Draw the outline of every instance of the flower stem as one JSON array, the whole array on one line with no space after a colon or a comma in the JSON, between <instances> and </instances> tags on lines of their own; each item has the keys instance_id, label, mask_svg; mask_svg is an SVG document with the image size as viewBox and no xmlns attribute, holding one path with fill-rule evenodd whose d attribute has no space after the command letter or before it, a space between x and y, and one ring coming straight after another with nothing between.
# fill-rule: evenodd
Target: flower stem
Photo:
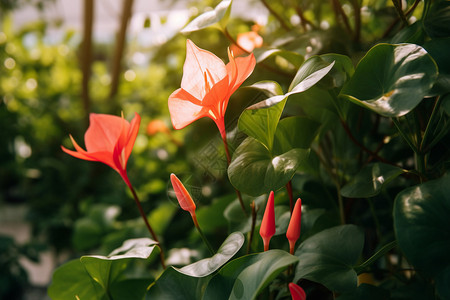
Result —
<instances>
[{"instance_id":1,"label":"flower stem","mask_svg":"<svg viewBox=\"0 0 450 300\"><path fill-rule=\"evenodd\" d=\"M292 188L292 180L290 180L286 185L286 190L287 190L290 202L290 210L291 216L294 208L294 202Z\"/></svg>"},{"instance_id":2,"label":"flower stem","mask_svg":"<svg viewBox=\"0 0 450 300\"><path fill-rule=\"evenodd\" d=\"M166 268L164 260L164 253L161 245L158 239L156 234L149 223L146 215L143 209L138 196L133 187L131 184L127 183L127 185L132 193L133 197L135 201L141 216L144 221L144 222L154 241L158 243L160 250L160 258L161 264L164 270Z\"/></svg>"},{"instance_id":3,"label":"flower stem","mask_svg":"<svg viewBox=\"0 0 450 300\"><path fill-rule=\"evenodd\" d=\"M252 241L254 236L254 232L256 224L257 211L256 208L255 201L252 201L251 205L250 203L251 208L252 216L251 230L250 230L248 242L247 247L247 254L249 254L250 253Z\"/></svg>"},{"instance_id":4,"label":"flower stem","mask_svg":"<svg viewBox=\"0 0 450 300\"><path fill-rule=\"evenodd\" d=\"M215 255L215 251L213 249L211 245L202 231L198 223L195 212L191 214L192 219L194 223L194 225L199 233L203 241L207 247L211 254L211 255Z\"/></svg>"},{"instance_id":5,"label":"flower stem","mask_svg":"<svg viewBox=\"0 0 450 300\"><path fill-rule=\"evenodd\" d=\"M224 145L227 159L227 165L229 166L231 162L231 157L227 141L226 132L224 129L222 131L220 126L218 126L219 128ZM239 190L235 189L240 205L246 217L248 217L248 214L243 201L241 194Z\"/></svg>"}]
</instances>

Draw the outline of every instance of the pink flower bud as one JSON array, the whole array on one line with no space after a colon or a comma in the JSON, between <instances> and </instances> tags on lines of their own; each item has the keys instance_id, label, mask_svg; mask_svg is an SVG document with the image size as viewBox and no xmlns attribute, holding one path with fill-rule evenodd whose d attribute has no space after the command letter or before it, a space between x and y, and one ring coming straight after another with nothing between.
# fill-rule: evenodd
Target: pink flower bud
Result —
<instances>
[{"instance_id":1,"label":"pink flower bud","mask_svg":"<svg viewBox=\"0 0 450 300\"><path fill-rule=\"evenodd\" d=\"M260 234L263 240L264 246L264 251L267 251L269 249L269 245L271 237L275 234L275 225L274 202L274 195L273 191L272 191L269 196L268 202L267 202L265 210L260 229Z\"/></svg>"}]
</instances>

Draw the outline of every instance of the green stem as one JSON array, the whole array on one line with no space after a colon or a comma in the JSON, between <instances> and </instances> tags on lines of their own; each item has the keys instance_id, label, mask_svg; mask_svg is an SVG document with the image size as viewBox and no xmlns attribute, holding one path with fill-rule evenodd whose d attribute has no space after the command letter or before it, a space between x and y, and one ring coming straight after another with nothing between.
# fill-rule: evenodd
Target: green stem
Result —
<instances>
[{"instance_id":1,"label":"green stem","mask_svg":"<svg viewBox=\"0 0 450 300\"><path fill-rule=\"evenodd\" d=\"M438 95L435 101L431 115L429 119L419 147L420 150L423 150L430 135L431 128L433 124L437 114L438 109L440 105L441 99Z\"/></svg>"},{"instance_id":2,"label":"green stem","mask_svg":"<svg viewBox=\"0 0 450 300\"><path fill-rule=\"evenodd\" d=\"M132 193L133 197L135 201L141 216L144 221L145 224L153 239L158 243L160 250L160 258L161 264L164 270L166 268L164 260L164 253L158 238L156 234L149 223L146 215L143 209L139 199L132 185L128 183L127 184L127 185Z\"/></svg>"},{"instance_id":3,"label":"green stem","mask_svg":"<svg viewBox=\"0 0 450 300\"><path fill-rule=\"evenodd\" d=\"M247 254L251 253L250 252L252 241L254 236L254 232L256 224L257 211L256 208L255 201L251 201L253 202L249 205L251 206L252 218L251 229L249 234L249 238L247 246Z\"/></svg>"},{"instance_id":4,"label":"green stem","mask_svg":"<svg viewBox=\"0 0 450 300\"><path fill-rule=\"evenodd\" d=\"M418 150L417 148L409 138L403 131L401 128L400 123L396 118L392 118L393 123L396 127L399 133L406 142L415 153L419 151Z\"/></svg>"},{"instance_id":5,"label":"green stem","mask_svg":"<svg viewBox=\"0 0 450 300\"><path fill-rule=\"evenodd\" d=\"M392 1L397 12L401 20L404 24L406 26L408 26L408 23L402 8L402 1L400 0L392 0Z\"/></svg>"},{"instance_id":6,"label":"green stem","mask_svg":"<svg viewBox=\"0 0 450 300\"><path fill-rule=\"evenodd\" d=\"M207 247L210 252L211 255L215 255L215 251L213 249L211 245L202 231L199 225L196 217L195 212L192 214L191 214L193 222L203 241Z\"/></svg>"},{"instance_id":7,"label":"green stem","mask_svg":"<svg viewBox=\"0 0 450 300\"><path fill-rule=\"evenodd\" d=\"M358 266L354 268L356 272L358 275L362 273L370 266L377 261L377 260L395 247L397 246L397 241L394 240L384 246L379 250L372 256L363 263Z\"/></svg>"}]
</instances>

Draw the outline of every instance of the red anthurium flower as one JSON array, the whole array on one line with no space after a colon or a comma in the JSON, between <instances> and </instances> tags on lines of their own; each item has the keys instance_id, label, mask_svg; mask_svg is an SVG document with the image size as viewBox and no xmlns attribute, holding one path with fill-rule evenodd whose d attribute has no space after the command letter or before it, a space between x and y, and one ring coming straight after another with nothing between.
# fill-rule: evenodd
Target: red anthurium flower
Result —
<instances>
[{"instance_id":1,"label":"red anthurium flower","mask_svg":"<svg viewBox=\"0 0 450 300\"><path fill-rule=\"evenodd\" d=\"M98 161L108 165L120 174L126 184L130 187L131 185L128 179L126 169L127 162L135 142L138 133L141 117L136 113L131 123L121 117L103 114L96 114L92 113L90 116L90 125L85 134L85 142L86 150L82 149L70 135L70 137L74 146L77 151L73 151L61 146L63 151L77 158L92 161Z\"/></svg>"},{"instance_id":2,"label":"red anthurium flower","mask_svg":"<svg viewBox=\"0 0 450 300\"><path fill-rule=\"evenodd\" d=\"M295 205L287 231L286 236L289 241L290 247L290 253L293 254L294 252L295 244L297 240L298 240L300 236L301 224L301 200L299 197Z\"/></svg>"},{"instance_id":3,"label":"red anthurium flower","mask_svg":"<svg viewBox=\"0 0 450 300\"><path fill-rule=\"evenodd\" d=\"M289 287L292 298L292 300L306 300L306 295L305 291L301 287L296 284L291 282L290 284L289 282Z\"/></svg>"},{"instance_id":4,"label":"red anthurium flower","mask_svg":"<svg viewBox=\"0 0 450 300\"><path fill-rule=\"evenodd\" d=\"M175 192L177 198L180 205L183 210L190 212L191 216L195 216L195 212L196 206L191 196L182 183L175 174L172 173L170 176L170 179Z\"/></svg>"},{"instance_id":5,"label":"red anthurium flower","mask_svg":"<svg viewBox=\"0 0 450 300\"><path fill-rule=\"evenodd\" d=\"M264 246L264 251L267 251L269 249L269 245L271 237L275 234L275 224L274 201L274 193L275 192L271 191L265 210L260 229L260 234L263 240Z\"/></svg>"},{"instance_id":6,"label":"red anthurium flower","mask_svg":"<svg viewBox=\"0 0 450 300\"><path fill-rule=\"evenodd\" d=\"M239 57L235 58L232 53L228 50L229 62L226 66L222 60L210 52L199 48L191 41L187 39L187 51L181 84L181 88L172 93L169 98L168 103L170 113L173 125L175 129L180 129L188 125L198 119L204 117L209 117L216 123L223 138L226 134L225 132L224 117L228 102L230 97L243 82L252 72L255 66L256 62L253 54L245 57Z\"/></svg>"}]
</instances>

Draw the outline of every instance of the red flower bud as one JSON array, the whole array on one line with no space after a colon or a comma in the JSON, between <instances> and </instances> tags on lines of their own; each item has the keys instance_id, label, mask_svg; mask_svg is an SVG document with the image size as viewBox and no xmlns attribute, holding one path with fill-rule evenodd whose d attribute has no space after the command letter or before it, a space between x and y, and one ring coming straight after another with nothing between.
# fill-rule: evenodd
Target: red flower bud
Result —
<instances>
[{"instance_id":1,"label":"red flower bud","mask_svg":"<svg viewBox=\"0 0 450 300\"><path fill-rule=\"evenodd\" d=\"M292 212L291 218L286 234L287 239L289 240L290 248L290 253L293 254L296 241L298 240L300 236L301 224L301 200L299 197L294 207L293 214Z\"/></svg>"},{"instance_id":2,"label":"red flower bud","mask_svg":"<svg viewBox=\"0 0 450 300\"><path fill-rule=\"evenodd\" d=\"M265 210L260 229L260 234L263 240L264 246L264 251L267 251L269 249L269 245L271 237L275 234L275 225L274 202L274 195L273 191L272 191L269 196L268 202L267 202Z\"/></svg>"},{"instance_id":3,"label":"red flower bud","mask_svg":"<svg viewBox=\"0 0 450 300\"><path fill-rule=\"evenodd\" d=\"M291 282L290 284L289 282L289 287L292 298L292 300L306 300L306 295L305 291L301 287L296 284Z\"/></svg>"}]
</instances>

